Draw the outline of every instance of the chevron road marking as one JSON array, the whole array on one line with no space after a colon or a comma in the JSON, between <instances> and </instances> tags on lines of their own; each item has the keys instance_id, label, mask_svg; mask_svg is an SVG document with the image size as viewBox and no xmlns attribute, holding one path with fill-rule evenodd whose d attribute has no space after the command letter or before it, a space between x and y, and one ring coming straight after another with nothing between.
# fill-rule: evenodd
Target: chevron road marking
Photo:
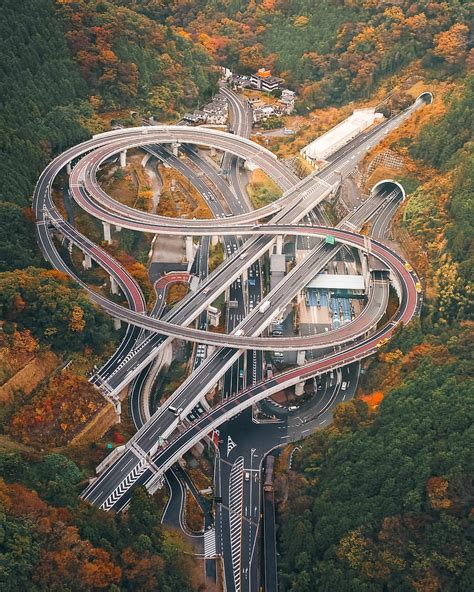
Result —
<instances>
[{"instance_id":1,"label":"chevron road marking","mask_svg":"<svg viewBox=\"0 0 474 592\"><path fill-rule=\"evenodd\" d=\"M216 556L216 532L214 528L206 531L203 536L204 540L204 554L205 558L211 558Z\"/></svg>"},{"instance_id":2,"label":"chevron road marking","mask_svg":"<svg viewBox=\"0 0 474 592\"><path fill-rule=\"evenodd\" d=\"M232 566L235 588L235 592L240 592L241 588L241 547L242 525L243 489L244 484L243 477L243 473L244 461L243 457L239 457L234 464L230 472L229 487L229 507L230 541Z\"/></svg>"},{"instance_id":3,"label":"chevron road marking","mask_svg":"<svg viewBox=\"0 0 474 592\"><path fill-rule=\"evenodd\" d=\"M134 468L127 476L107 499L101 504L100 508L106 511L110 510L115 504L124 494L127 490L131 488L132 486L146 470L147 470L148 466L146 462L142 460Z\"/></svg>"}]
</instances>

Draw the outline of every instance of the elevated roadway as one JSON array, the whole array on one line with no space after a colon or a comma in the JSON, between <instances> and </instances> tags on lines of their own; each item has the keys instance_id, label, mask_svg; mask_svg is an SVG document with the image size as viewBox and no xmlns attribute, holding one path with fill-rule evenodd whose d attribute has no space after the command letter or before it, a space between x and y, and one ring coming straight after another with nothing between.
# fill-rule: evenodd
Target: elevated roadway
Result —
<instances>
[{"instance_id":1,"label":"elevated roadway","mask_svg":"<svg viewBox=\"0 0 474 592\"><path fill-rule=\"evenodd\" d=\"M419 104L414 106L359 143L355 142L350 157L330 166L320 178L313 176L304 180L269 209L243 215L248 225L241 225L242 219L219 220L218 234L234 234L237 222L239 235L254 235L244 253L240 251L228 259L212 280L224 272L225 282L231 282L264 253L274 237L286 234L323 238L330 233L341 244L370 252L387 266L400 293L401 304L394 320L369 338L362 338L355 344L343 347L339 352L269 381L264 381L245 391L246 397L242 401L242 393L230 398L191 425L183 435L176 436L164 447L159 447L160 439L171 434L180 419L167 411L170 420L163 423L152 421L130 443L122 457L99 478L84 494L86 499L106 509L120 509L131 486L142 478L146 482L161 478L162 472L168 468L168 460L188 449L215 425L254 402L271 394L273 388L280 389L332 368L349 363L375 352L379 339L390 337L398 324L408 322L418 310L418 300L415 275L407 271L402 260L383 244L342 229L298 226L286 223L288 219L300 219L331 191L338 178L345 174L375 141L408 116ZM257 309L244 320L241 334L222 336L148 317L140 307L141 296L126 273L111 256L84 237L60 217L51 199L51 184L64 165L83 154L85 144L78 149L72 149L51 163L41 177L36 189L34 202L40 244L43 252L53 265L71 275L88 289L65 264L60 257L51 235L51 226L67 238L108 271L134 305L135 310L128 309L94 293L90 296L113 316L147 330L170 336L223 346L224 365L235 356L235 350L252 349L279 349L298 350L346 344L359 336L356 331L321 345L322 336L286 338L257 337L264 324ZM154 142L160 140L148 132L135 130L101 137L92 155L102 151L98 160L86 163L87 155L75 167L77 183L70 182L75 198L85 199L84 208L96 208L95 212L104 222L151 232L211 235L216 233L217 224L212 221L181 221L176 221L146 220L118 210L116 203L106 206L97 199L92 170L112 154L129 147L143 145L144 134ZM257 162L261 158L262 168L271 168L274 177L284 184L285 178L267 155L250 142L236 149L236 137L217 139L189 134L190 130L170 130L162 128L161 141L207 143ZM198 314L213 300L205 284L194 296L193 315ZM261 217L280 210L268 225L250 224ZM117 475L126 474L127 487ZM308 269L297 269L297 273L307 273ZM289 292L284 295L289 301L293 294ZM153 478L146 475L150 470Z\"/></svg>"}]
</instances>

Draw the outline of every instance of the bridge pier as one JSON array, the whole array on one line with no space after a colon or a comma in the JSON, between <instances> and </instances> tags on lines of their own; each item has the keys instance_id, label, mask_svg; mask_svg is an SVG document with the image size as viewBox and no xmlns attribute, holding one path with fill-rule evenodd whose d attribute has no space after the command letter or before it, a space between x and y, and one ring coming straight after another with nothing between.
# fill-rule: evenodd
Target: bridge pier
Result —
<instances>
[{"instance_id":1,"label":"bridge pier","mask_svg":"<svg viewBox=\"0 0 474 592\"><path fill-rule=\"evenodd\" d=\"M365 285L366 293L368 288L369 282L369 278L368 261L368 257L366 253L362 251L361 256L362 273L364 280Z\"/></svg>"},{"instance_id":2,"label":"bridge pier","mask_svg":"<svg viewBox=\"0 0 474 592\"><path fill-rule=\"evenodd\" d=\"M281 235L277 235L276 240L276 254L278 255L282 255L283 249L283 236Z\"/></svg>"},{"instance_id":3,"label":"bridge pier","mask_svg":"<svg viewBox=\"0 0 474 592\"><path fill-rule=\"evenodd\" d=\"M84 270L86 270L91 269L92 265L92 260L89 254L84 253L84 259L82 263Z\"/></svg>"},{"instance_id":4,"label":"bridge pier","mask_svg":"<svg viewBox=\"0 0 474 592\"><path fill-rule=\"evenodd\" d=\"M155 475L148 483L146 487L147 490L150 495L153 495L157 490L163 488L164 478L162 474L155 474Z\"/></svg>"},{"instance_id":5,"label":"bridge pier","mask_svg":"<svg viewBox=\"0 0 474 592\"><path fill-rule=\"evenodd\" d=\"M104 222L102 223L103 225L104 241L108 243L108 244L112 244L110 223Z\"/></svg>"},{"instance_id":6,"label":"bridge pier","mask_svg":"<svg viewBox=\"0 0 474 592\"><path fill-rule=\"evenodd\" d=\"M121 423L121 402L118 396L116 397L114 397L112 401L111 401L114 406L117 416L117 423Z\"/></svg>"},{"instance_id":7,"label":"bridge pier","mask_svg":"<svg viewBox=\"0 0 474 592\"><path fill-rule=\"evenodd\" d=\"M121 320L117 318L114 318L113 321L115 330L119 330L121 327Z\"/></svg>"},{"instance_id":8,"label":"bridge pier","mask_svg":"<svg viewBox=\"0 0 474 592\"><path fill-rule=\"evenodd\" d=\"M306 360L306 354L305 350L301 350L297 352L297 365L301 366L305 364Z\"/></svg>"},{"instance_id":9,"label":"bridge pier","mask_svg":"<svg viewBox=\"0 0 474 592\"><path fill-rule=\"evenodd\" d=\"M72 171L72 166L71 162L68 162L66 166L66 171L68 175L70 175Z\"/></svg>"},{"instance_id":10,"label":"bridge pier","mask_svg":"<svg viewBox=\"0 0 474 592\"><path fill-rule=\"evenodd\" d=\"M114 296L115 295L119 294L119 287L117 282L113 276L110 276L110 286L111 292Z\"/></svg>"},{"instance_id":11,"label":"bridge pier","mask_svg":"<svg viewBox=\"0 0 474 592\"><path fill-rule=\"evenodd\" d=\"M365 285L367 290L369 284L370 278L370 274L368 266L368 259L370 255L371 251L371 240L369 236L364 235L364 251L361 256L362 269Z\"/></svg>"},{"instance_id":12,"label":"bridge pier","mask_svg":"<svg viewBox=\"0 0 474 592\"><path fill-rule=\"evenodd\" d=\"M302 396L304 393L304 382L300 382L295 385L295 396L298 397Z\"/></svg>"},{"instance_id":13,"label":"bridge pier","mask_svg":"<svg viewBox=\"0 0 474 592\"><path fill-rule=\"evenodd\" d=\"M175 157L178 157L179 155L179 149L181 145L179 142L176 142L172 144L172 152Z\"/></svg>"},{"instance_id":14,"label":"bridge pier","mask_svg":"<svg viewBox=\"0 0 474 592\"><path fill-rule=\"evenodd\" d=\"M186 254L186 259L188 263L192 262L194 258L194 245L192 236L186 236L185 240Z\"/></svg>"},{"instance_id":15,"label":"bridge pier","mask_svg":"<svg viewBox=\"0 0 474 592\"><path fill-rule=\"evenodd\" d=\"M127 164L127 151L126 149L120 152L120 166L121 168L125 168Z\"/></svg>"},{"instance_id":16,"label":"bridge pier","mask_svg":"<svg viewBox=\"0 0 474 592\"><path fill-rule=\"evenodd\" d=\"M211 147L210 153L211 157L215 157L217 153L215 147Z\"/></svg>"},{"instance_id":17,"label":"bridge pier","mask_svg":"<svg viewBox=\"0 0 474 592\"><path fill-rule=\"evenodd\" d=\"M115 225L115 230L116 232L120 232L122 229L122 227L117 225Z\"/></svg>"},{"instance_id":18,"label":"bridge pier","mask_svg":"<svg viewBox=\"0 0 474 592\"><path fill-rule=\"evenodd\" d=\"M216 246L218 244L219 240L219 236L217 235L213 235L211 238L211 246Z\"/></svg>"}]
</instances>

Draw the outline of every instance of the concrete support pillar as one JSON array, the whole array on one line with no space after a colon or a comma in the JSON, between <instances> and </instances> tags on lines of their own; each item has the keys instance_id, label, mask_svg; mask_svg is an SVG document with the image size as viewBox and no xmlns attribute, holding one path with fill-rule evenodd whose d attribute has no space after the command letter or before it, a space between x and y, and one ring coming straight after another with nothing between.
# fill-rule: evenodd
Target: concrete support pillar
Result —
<instances>
[{"instance_id":1,"label":"concrete support pillar","mask_svg":"<svg viewBox=\"0 0 474 592\"><path fill-rule=\"evenodd\" d=\"M111 231L110 224L106 222L103 222L103 225L104 241L108 243L108 244L112 244L111 235Z\"/></svg>"},{"instance_id":2,"label":"concrete support pillar","mask_svg":"<svg viewBox=\"0 0 474 592\"><path fill-rule=\"evenodd\" d=\"M367 291L367 289L369 282L368 258L366 253L361 253L362 274L364 279L365 287Z\"/></svg>"},{"instance_id":3,"label":"concrete support pillar","mask_svg":"<svg viewBox=\"0 0 474 592\"><path fill-rule=\"evenodd\" d=\"M116 397L114 397L112 402L114 406L116 414L117 414L117 423L121 423L121 402L118 396Z\"/></svg>"},{"instance_id":4,"label":"concrete support pillar","mask_svg":"<svg viewBox=\"0 0 474 592\"><path fill-rule=\"evenodd\" d=\"M122 227L120 226L115 225L115 230L116 232L120 232L122 229Z\"/></svg>"},{"instance_id":5,"label":"concrete support pillar","mask_svg":"<svg viewBox=\"0 0 474 592\"><path fill-rule=\"evenodd\" d=\"M304 382L300 382L295 385L295 396L299 397L303 395L304 393Z\"/></svg>"},{"instance_id":6,"label":"concrete support pillar","mask_svg":"<svg viewBox=\"0 0 474 592\"><path fill-rule=\"evenodd\" d=\"M110 276L110 281L111 293L115 295L117 295L119 292L119 287L117 283L117 282L113 276Z\"/></svg>"},{"instance_id":7,"label":"concrete support pillar","mask_svg":"<svg viewBox=\"0 0 474 592\"><path fill-rule=\"evenodd\" d=\"M369 236L365 235L364 236L364 249L369 255L371 252L371 239Z\"/></svg>"},{"instance_id":8,"label":"concrete support pillar","mask_svg":"<svg viewBox=\"0 0 474 592\"><path fill-rule=\"evenodd\" d=\"M244 283L248 281L248 268L245 268L242 273L242 280Z\"/></svg>"},{"instance_id":9,"label":"concrete support pillar","mask_svg":"<svg viewBox=\"0 0 474 592\"><path fill-rule=\"evenodd\" d=\"M219 240L219 236L217 235L213 235L211 238L211 246L216 246L218 244Z\"/></svg>"},{"instance_id":10,"label":"concrete support pillar","mask_svg":"<svg viewBox=\"0 0 474 592\"><path fill-rule=\"evenodd\" d=\"M192 236L186 236L186 240L185 238L186 244L186 259L188 262L192 262L194 258L194 246Z\"/></svg>"},{"instance_id":11,"label":"concrete support pillar","mask_svg":"<svg viewBox=\"0 0 474 592\"><path fill-rule=\"evenodd\" d=\"M283 237L282 235L278 235L276 238L276 254L278 255L282 255L283 249Z\"/></svg>"},{"instance_id":12,"label":"concrete support pillar","mask_svg":"<svg viewBox=\"0 0 474 592\"><path fill-rule=\"evenodd\" d=\"M127 151L126 149L120 152L120 166L121 168L125 168L127 163Z\"/></svg>"},{"instance_id":13,"label":"concrete support pillar","mask_svg":"<svg viewBox=\"0 0 474 592\"><path fill-rule=\"evenodd\" d=\"M163 487L164 483L164 479L162 475L155 475L155 476L147 481L146 487L148 492L152 495L157 491Z\"/></svg>"},{"instance_id":14,"label":"concrete support pillar","mask_svg":"<svg viewBox=\"0 0 474 592\"><path fill-rule=\"evenodd\" d=\"M66 166L66 171L68 175L70 175L72 171L72 166L71 162L68 162Z\"/></svg>"},{"instance_id":15,"label":"concrete support pillar","mask_svg":"<svg viewBox=\"0 0 474 592\"><path fill-rule=\"evenodd\" d=\"M178 157L179 155L179 149L181 145L181 144L177 142L172 144L172 151L174 156Z\"/></svg>"},{"instance_id":16,"label":"concrete support pillar","mask_svg":"<svg viewBox=\"0 0 474 592\"><path fill-rule=\"evenodd\" d=\"M85 271L86 270L91 269L92 265L92 260L89 254L84 254L84 259L82 264Z\"/></svg>"},{"instance_id":17,"label":"concrete support pillar","mask_svg":"<svg viewBox=\"0 0 474 592\"><path fill-rule=\"evenodd\" d=\"M117 318L114 318L113 320L114 324L114 328L115 330L119 330L121 327L121 320Z\"/></svg>"},{"instance_id":18,"label":"concrete support pillar","mask_svg":"<svg viewBox=\"0 0 474 592\"><path fill-rule=\"evenodd\" d=\"M211 157L215 157L217 153L216 154L216 150L215 147L211 147L211 149L210 153Z\"/></svg>"},{"instance_id":19,"label":"concrete support pillar","mask_svg":"<svg viewBox=\"0 0 474 592\"><path fill-rule=\"evenodd\" d=\"M301 366L304 365L306 360L305 357L306 352L303 350L301 350L297 352L297 365Z\"/></svg>"}]
</instances>

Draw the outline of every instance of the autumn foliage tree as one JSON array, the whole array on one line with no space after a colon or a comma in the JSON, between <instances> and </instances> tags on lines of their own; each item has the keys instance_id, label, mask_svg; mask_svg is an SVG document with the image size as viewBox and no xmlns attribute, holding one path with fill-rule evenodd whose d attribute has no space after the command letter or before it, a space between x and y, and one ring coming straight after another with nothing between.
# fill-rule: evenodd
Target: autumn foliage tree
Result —
<instances>
[{"instance_id":1,"label":"autumn foliage tree","mask_svg":"<svg viewBox=\"0 0 474 592\"><path fill-rule=\"evenodd\" d=\"M26 444L41 446L60 446L68 443L92 417L95 413L105 405L105 401L100 393L85 378L64 371L49 380L46 385L42 386L30 396L11 418L10 423L5 426L8 432L16 439Z\"/></svg>"},{"instance_id":2,"label":"autumn foliage tree","mask_svg":"<svg viewBox=\"0 0 474 592\"><path fill-rule=\"evenodd\" d=\"M126 514L106 513L79 500L78 494L83 485L83 474L74 463L60 454L37 456L0 452L0 471L3 477L0 481L0 529L2 533L0 582L3 590L17 590L21 588L34 592L66 589L75 592L94 592L104 590L142 590L146 591L165 590L185 592L196 592L199 580L192 554L181 538L175 534L162 530L160 517L163 507L161 497L151 498L144 489L137 488L132 497L130 511Z\"/></svg>"},{"instance_id":3,"label":"autumn foliage tree","mask_svg":"<svg viewBox=\"0 0 474 592\"><path fill-rule=\"evenodd\" d=\"M92 347L99 352L111 337L110 320L90 302L86 295L66 276L60 272L33 268L29 268L20 271L0 273L0 318L21 330L28 329L33 336L61 351L79 351L86 347Z\"/></svg>"}]
</instances>

